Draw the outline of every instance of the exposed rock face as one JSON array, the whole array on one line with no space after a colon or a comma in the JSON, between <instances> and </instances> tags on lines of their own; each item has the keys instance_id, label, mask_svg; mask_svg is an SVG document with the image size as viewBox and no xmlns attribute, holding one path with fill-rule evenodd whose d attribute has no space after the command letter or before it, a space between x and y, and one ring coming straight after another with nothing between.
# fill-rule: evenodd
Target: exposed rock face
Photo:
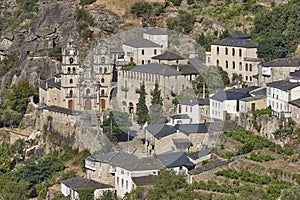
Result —
<instances>
[{"instance_id":1,"label":"exposed rock face","mask_svg":"<svg viewBox=\"0 0 300 200\"><path fill-rule=\"evenodd\" d=\"M118 32L120 24L119 26L119 22L120 20L119 17L115 14L110 12L99 7L95 10L91 12L95 20L95 27L99 29L100 29L103 34L112 34Z\"/></svg>"}]
</instances>

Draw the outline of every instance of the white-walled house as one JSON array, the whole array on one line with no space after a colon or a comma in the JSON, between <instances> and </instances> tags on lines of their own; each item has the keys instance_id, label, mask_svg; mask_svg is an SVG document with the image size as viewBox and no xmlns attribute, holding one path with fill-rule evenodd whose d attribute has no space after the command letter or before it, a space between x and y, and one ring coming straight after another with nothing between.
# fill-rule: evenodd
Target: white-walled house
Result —
<instances>
[{"instance_id":1,"label":"white-walled house","mask_svg":"<svg viewBox=\"0 0 300 200\"><path fill-rule=\"evenodd\" d=\"M300 98L300 83L296 82L291 82L283 80L279 81L277 81L269 83L267 83L267 106L271 106L272 110L273 110L275 115L283 117L290 117L290 113L291 111L289 107L289 101L292 101L296 99Z\"/></svg>"},{"instance_id":2,"label":"white-walled house","mask_svg":"<svg viewBox=\"0 0 300 200\"><path fill-rule=\"evenodd\" d=\"M248 93L237 92L231 91L222 91L215 94L211 97L210 98L210 116L212 120L225 120L227 114L236 115L238 114L239 110L239 99L252 96Z\"/></svg>"},{"instance_id":3,"label":"white-walled house","mask_svg":"<svg viewBox=\"0 0 300 200\"><path fill-rule=\"evenodd\" d=\"M70 196L70 200L80 200L79 197L79 191L82 189L90 189L94 190L94 199L97 199L101 197L104 191L115 191L115 189L113 186L97 182L93 180L88 179L81 177L75 177L62 181L61 184L61 191L64 196Z\"/></svg>"},{"instance_id":4,"label":"white-walled house","mask_svg":"<svg viewBox=\"0 0 300 200\"><path fill-rule=\"evenodd\" d=\"M164 30L157 28L153 28L148 30L143 33L143 38L151 41L155 43L160 45L162 48L162 50L164 50L168 48L168 35Z\"/></svg>"},{"instance_id":5,"label":"white-walled house","mask_svg":"<svg viewBox=\"0 0 300 200\"><path fill-rule=\"evenodd\" d=\"M194 163L190 161L186 153L184 152L168 152L163 154L155 155L139 159L138 161L130 162L125 163L116 168L116 172L115 185L117 192L117 196L122 197L127 193L131 192L135 188L135 184L134 179L139 178L145 177L145 179L149 177L158 175L160 170L167 169L173 169L177 173L181 172L187 174L189 169L193 169L195 165Z\"/></svg>"}]
</instances>

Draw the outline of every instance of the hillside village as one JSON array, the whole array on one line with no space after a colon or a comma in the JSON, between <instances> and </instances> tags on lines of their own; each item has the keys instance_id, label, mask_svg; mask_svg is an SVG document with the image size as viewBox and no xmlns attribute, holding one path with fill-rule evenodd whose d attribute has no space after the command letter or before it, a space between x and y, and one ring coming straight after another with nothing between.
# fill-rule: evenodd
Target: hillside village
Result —
<instances>
[{"instance_id":1,"label":"hillside village","mask_svg":"<svg viewBox=\"0 0 300 200\"><path fill-rule=\"evenodd\" d=\"M256 55L257 44L245 33L241 31L236 31L229 37L212 44L210 52L206 52L206 63L200 63L198 55L190 54L188 58L168 49L168 31L156 28L144 29L142 38L137 38L124 42L121 47L110 46L106 42L95 48L89 65L82 64L79 59L80 50L76 46L75 41L69 38L67 46L62 50L62 63L61 72L52 78L41 83L39 91L40 101L37 106L42 118L51 118L53 126L59 131L65 121L69 122L68 126L78 126L79 121L81 135L94 129L99 135L103 130L101 125L107 116L107 111L120 111L125 113L135 127L136 133L133 137L127 130L128 139L118 144L116 150L102 154L95 154L85 159L86 177L77 177L61 181L61 193L73 199L78 199L80 187L93 189L95 198L100 198L104 191L115 191L117 196L122 198L126 193L130 193L135 188L154 184L154 177L164 169L173 169L177 173L184 173L189 184L198 181L205 180L203 173L209 173L217 168L228 166L230 160L224 158L216 159L214 149L219 147L222 134L225 131L252 130L240 121L252 119L261 113L274 116L278 127L287 127L292 120L295 126L299 126L300 90L299 76L300 58L290 58L278 59L268 62L262 62ZM184 101L178 101L174 108L173 101L179 94L192 87L197 76L202 73L201 68L209 69L214 66L221 67L228 75L232 82L228 85L223 85L210 90L215 93L204 94L191 96ZM161 111L165 119L151 124L146 118L143 122L138 122L139 103L143 88L145 93L145 105L150 108L154 85L158 85L161 97ZM268 130L263 134L276 143L277 136ZM85 144L84 147L93 152L92 144ZM144 143L133 143L137 140Z\"/></svg>"}]
</instances>

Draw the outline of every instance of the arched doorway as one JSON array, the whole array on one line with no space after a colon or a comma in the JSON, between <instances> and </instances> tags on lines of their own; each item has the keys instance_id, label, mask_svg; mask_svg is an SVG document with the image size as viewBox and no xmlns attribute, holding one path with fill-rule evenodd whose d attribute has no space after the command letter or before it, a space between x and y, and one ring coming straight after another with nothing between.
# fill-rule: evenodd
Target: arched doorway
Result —
<instances>
[{"instance_id":1,"label":"arched doorway","mask_svg":"<svg viewBox=\"0 0 300 200\"><path fill-rule=\"evenodd\" d=\"M92 105L91 100L86 100L85 103L85 110L91 110L92 109Z\"/></svg>"},{"instance_id":2,"label":"arched doorway","mask_svg":"<svg viewBox=\"0 0 300 200\"><path fill-rule=\"evenodd\" d=\"M134 106L132 102L130 102L129 105L129 112L131 115L134 111Z\"/></svg>"},{"instance_id":3,"label":"arched doorway","mask_svg":"<svg viewBox=\"0 0 300 200\"><path fill-rule=\"evenodd\" d=\"M74 104L73 100L69 100L68 103L68 109L73 110L74 108Z\"/></svg>"},{"instance_id":4,"label":"arched doorway","mask_svg":"<svg viewBox=\"0 0 300 200\"><path fill-rule=\"evenodd\" d=\"M104 110L106 107L106 101L103 99L101 99L101 110Z\"/></svg>"}]
</instances>

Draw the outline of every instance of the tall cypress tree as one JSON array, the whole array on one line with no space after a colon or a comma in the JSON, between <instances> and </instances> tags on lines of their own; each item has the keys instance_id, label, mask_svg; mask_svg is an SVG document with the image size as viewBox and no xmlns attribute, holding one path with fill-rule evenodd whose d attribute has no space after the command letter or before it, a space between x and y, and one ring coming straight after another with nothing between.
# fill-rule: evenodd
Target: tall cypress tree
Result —
<instances>
[{"instance_id":1,"label":"tall cypress tree","mask_svg":"<svg viewBox=\"0 0 300 200\"><path fill-rule=\"evenodd\" d=\"M140 94L137 106L137 123L141 125L142 125L146 122L148 122L150 121L149 112L146 103L146 94L144 82L140 87Z\"/></svg>"},{"instance_id":2,"label":"tall cypress tree","mask_svg":"<svg viewBox=\"0 0 300 200\"><path fill-rule=\"evenodd\" d=\"M150 113L151 124L160 124L164 122L163 113L163 99L161 96L161 91L157 82L156 81L154 90L152 92L151 96L152 96L151 100Z\"/></svg>"}]
</instances>

